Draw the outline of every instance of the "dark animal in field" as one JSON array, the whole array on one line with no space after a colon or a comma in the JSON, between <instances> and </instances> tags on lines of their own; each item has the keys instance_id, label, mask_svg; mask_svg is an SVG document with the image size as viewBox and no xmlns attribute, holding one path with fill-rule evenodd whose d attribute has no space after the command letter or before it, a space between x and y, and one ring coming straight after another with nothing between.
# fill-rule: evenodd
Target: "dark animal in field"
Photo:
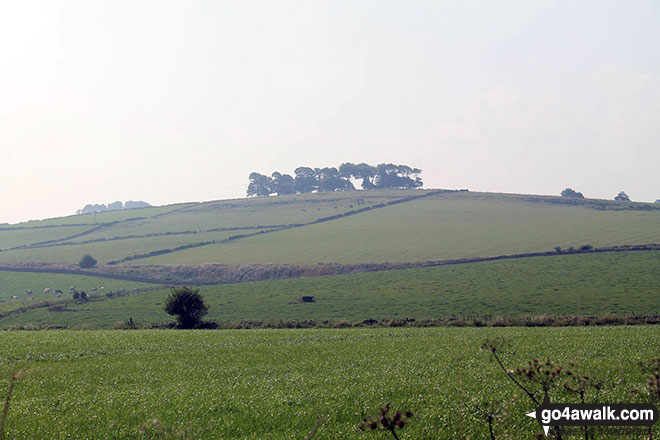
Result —
<instances>
[{"instance_id":1,"label":"dark animal in field","mask_svg":"<svg viewBox=\"0 0 660 440\"><path fill-rule=\"evenodd\" d=\"M53 292L56 294L61 294L63 293L62 290L58 289L57 289Z\"/></svg>"},{"instance_id":2,"label":"dark animal in field","mask_svg":"<svg viewBox=\"0 0 660 440\"><path fill-rule=\"evenodd\" d=\"M311 302L315 302L314 296L302 296L301 299L302 302L310 303Z\"/></svg>"},{"instance_id":3,"label":"dark animal in field","mask_svg":"<svg viewBox=\"0 0 660 440\"><path fill-rule=\"evenodd\" d=\"M25 294L32 294L32 291L30 290L25 290Z\"/></svg>"}]
</instances>

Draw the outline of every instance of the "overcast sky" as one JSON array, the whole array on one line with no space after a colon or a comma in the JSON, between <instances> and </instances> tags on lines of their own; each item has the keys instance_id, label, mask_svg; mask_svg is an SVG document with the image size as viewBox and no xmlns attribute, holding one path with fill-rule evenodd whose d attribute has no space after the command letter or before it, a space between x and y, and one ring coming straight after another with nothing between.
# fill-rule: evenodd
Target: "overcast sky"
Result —
<instances>
[{"instance_id":1,"label":"overcast sky","mask_svg":"<svg viewBox=\"0 0 660 440\"><path fill-rule=\"evenodd\" d=\"M86 204L140 199L155 204L244 197L250 171L292 173L297 166L339 166L342 162L399 163L421 168L425 187L556 195L569 186L591 197L612 199L622 189L634 200L653 201L660 198L660 3L656 1L381 1L165 1L15 1L0 2L0 223L72 214Z\"/></svg>"}]
</instances>

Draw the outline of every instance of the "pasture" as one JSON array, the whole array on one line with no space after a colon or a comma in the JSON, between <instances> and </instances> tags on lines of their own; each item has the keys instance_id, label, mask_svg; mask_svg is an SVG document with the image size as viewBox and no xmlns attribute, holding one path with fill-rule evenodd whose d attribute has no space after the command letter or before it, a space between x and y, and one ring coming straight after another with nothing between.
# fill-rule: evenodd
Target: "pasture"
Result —
<instances>
[{"instance_id":1,"label":"pasture","mask_svg":"<svg viewBox=\"0 0 660 440\"><path fill-rule=\"evenodd\" d=\"M11 376L20 370L22 375L15 385L6 425L6 438L90 439L205 438L276 439L305 438L319 424L314 439L387 439L386 433L362 432L357 428L363 417L374 416L388 402L394 410L410 411L415 415L410 425L398 433L402 439L488 439L488 426L475 412L475 406L487 400L501 407L493 426L498 439L530 438L542 431L537 423L524 415L536 406L511 384L499 368L480 347L486 338L503 337L510 341L510 351L502 354L507 367L515 368L534 358L547 359L565 365L570 361L577 362L576 371L604 380L598 401L646 401L645 376L637 364L659 355L657 327L609 327L605 328L522 328L334 329L222 331L56 331L0 333L0 389L6 390ZM552 400L571 401L576 399L557 388L551 394ZM597 399L591 392L586 399Z\"/></svg>"},{"instance_id":2,"label":"pasture","mask_svg":"<svg viewBox=\"0 0 660 440\"><path fill-rule=\"evenodd\" d=\"M210 307L207 319L217 322L283 320L325 320L359 322L367 319L477 317L559 315L599 315L660 314L660 270L660 251L637 251L633 252L590 253L479 262L454 265L306 278L252 282L226 285L202 286L200 292ZM161 310L168 290L157 290L82 304L70 304L64 312L52 312L45 308L29 310L0 319L0 329L13 325L66 325L72 327L110 328L118 321L134 320L142 325L174 321ZM42 286L43 282L27 282L33 274L14 274L12 279L24 281L13 290L20 291L27 286ZM106 285L130 286L141 285L116 280L99 281ZM314 295L317 301L313 303L300 303L302 295Z\"/></svg>"},{"instance_id":3,"label":"pasture","mask_svg":"<svg viewBox=\"0 0 660 440\"><path fill-rule=\"evenodd\" d=\"M50 273L33 273L0 271L0 312L5 312L27 306L40 301L57 301L72 298L71 288L91 294L102 295L111 291L141 289L151 287L152 285L144 283L113 279L88 276ZM62 295L58 297L55 291L61 289ZM44 293L45 289L51 289L50 293ZM18 297L12 300L13 295ZM32 291L28 295L27 291Z\"/></svg>"},{"instance_id":4,"label":"pasture","mask_svg":"<svg viewBox=\"0 0 660 440\"><path fill-rule=\"evenodd\" d=\"M597 247L656 243L660 242L660 211L650 204L630 204L587 200L575 206L560 198L461 192L435 193L431 191L408 190L404 191L356 191L220 201L99 213L95 224L85 215L0 227L0 262L35 261L75 263L86 253L92 254L101 264L127 257L202 243L210 244L130 261L148 264L201 264L214 262L228 264L269 263L310 264L320 262L365 263L438 260L545 251L551 250L556 246L567 248L589 244ZM32 244L61 238L54 246L42 247ZM221 242L227 238L241 235L236 240Z\"/></svg>"},{"instance_id":5,"label":"pasture","mask_svg":"<svg viewBox=\"0 0 660 440\"><path fill-rule=\"evenodd\" d=\"M471 197L458 194L442 194L320 223L292 229L282 230L221 244L216 244L140 260L144 264L160 264L221 262L227 264L268 263L308 264L315 262L337 262L346 263L437 260L544 251L552 250L556 246L577 248L588 243L597 247L614 245L660 243L660 211L627 211L599 210L577 206L566 206L527 202L506 198L492 200Z\"/></svg>"}]
</instances>

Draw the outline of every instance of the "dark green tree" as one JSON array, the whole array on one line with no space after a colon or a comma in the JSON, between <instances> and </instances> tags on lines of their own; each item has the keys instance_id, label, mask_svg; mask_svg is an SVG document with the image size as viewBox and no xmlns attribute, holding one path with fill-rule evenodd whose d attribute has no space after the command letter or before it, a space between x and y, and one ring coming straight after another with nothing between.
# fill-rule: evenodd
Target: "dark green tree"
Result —
<instances>
[{"instance_id":1,"label":"dark green tree","mask_svg":"<svg viewBox=\"0 0 660 440\"><path fill-rule=\"evenodd\" d=\"M623 191L621 191L614 199L614 200L619 201L630 201L630 199L628 195Z\"/></svg>"},{"instance_id":2,"label":"dark green tree","mask_svg":"<svg viewBox=\"0 0 660 440\"><path fill-rule=\"evenodd\" d=\"M311 168L307 167L299 167L294 170L295 175L294 184L294 189L296 193L310 193L318 189L315 170Z\"/></svg>"},{"instance_id":3,"label":"dark green tree","mask_svg":"<svg viewBox=\"0 0 660 440\"><path fill-rule=\"evenodd\" d=\"M329 168L327 167L322 169L315 169L315 176L317 183L318 190L325 192L348 190L355 189L353 185L348 178L343 177L337 168Z\"/></svg>"},{"instance_id":4,"label":"dark green tree","mask_svg":"<svg viewBox=\"0 0 660 440\"><path fill-rule=\"evenodd\" d=\"M417 188L423 185L421 178L419 176L421 170L416 168L412 168L405 165L386 164L385 163L377 165L374 179L374 184L377 189L386 188Z\"/></svg>"},{"instance_id":5,"label":"dark green tree","mask_svg":"<svg viewBox=\"0 0 660 440\"><path fill-rule=\"evenodd\" d=\"M171 289L170 293L165 302L164 309L169 315L176 315L179 328L186 329L191 329L199 327L202 323L202 318L208 313L208 306L204 303L203 299L199 293L199 289L185 286Z\"/></svg>"},{"instance_id":6,"label":"dark green tree","mask_svg":"<svg viewBox=\"0 0 660 440\"><path fill-rule=\"evenodd\" d=\"M584 198L583 194L580 192L575 191L571 188L567 188L561 192L561 196L563 197L576 198Z\"/></svg>"},{"instance_id":7,"label":"dark green tree","mask_svg":"<svg viewBox=\"0 0 660 440\"><path fill-rule=\"evenodd\" d=\"M84 269L88 268L92 268L97 265L97 260L92 257L91 255L87 254L80 259L79 263L79 267Z\"/></svg>"},{"instance_id":8,"label":"dark green tree","mask_svg":"<svg viewBox=\"0 0 660 440\"><path fill-rule=\"evenodd\" d=\"M282 174L276 171L271 175L271 193L275 193L278 195L295 194L294 185L294 181L293 177L288 174Z\"/></svg>"},{"instance_id":9,"label":"dark green tree","mask_svg":"<svg viewBox=\"0 0 660 440\"><path fill-rule=\"evenodd\" d=\"M270 177L254 172L249 175L249 184L247 190L247 197L267 197L273 192L272 189L273 181Z\"/></svg>"}]
</instances>

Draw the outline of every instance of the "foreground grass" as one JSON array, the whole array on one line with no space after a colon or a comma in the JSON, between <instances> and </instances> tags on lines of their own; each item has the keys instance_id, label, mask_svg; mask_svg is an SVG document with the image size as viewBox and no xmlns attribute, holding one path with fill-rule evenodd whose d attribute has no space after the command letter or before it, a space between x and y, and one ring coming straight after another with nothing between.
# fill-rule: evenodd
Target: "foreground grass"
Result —
<instances>
[{"instance_id":1,"label":"foreground grass","mask_svg":"<svg viewBox=\"0 0 660 440\"><path fill-rule=\"evenodd\" d=\"M497 438L530 438L540 431L538 424L523 415L534 407L513 387L479 347L486 337L508 337L516 354L504 356L510 367L520 366L533 358L549 358L559 363L578 362L580 371L606 380L605 390L598 400L614 402L644 401L644 393L631 394L631 390L643 391L644 378L636 363L659 355L657 327L619 327L615 328L487 329L392 329L204 331L84 331L0 332L0 384L5 390L13 373L21 369L27 375L16 384L7 424L7 439L159 438L153 432L185 433L189 438L303 439L322 417L315 439L386 439L385 435L358 431L360 419L374 414L388 401L394 409L409 410L417 416L402 433L402 438L415 439L488 438L487 424L472 417L474 402L496 399L504 412L495 422Z\"/></svg>"},{"instance_id":2,"label":"foreground grass","mask_svg":"<svg viewBox=\"0 0 660 440\"><path fill-rule=\"evenodd\" d=\"M377 272L201 287L201 293L210 307L208 319L220 322L284 319L297 320L344 320L359 322L366 319L476 317L556 315L660 314L660 298L657 288L660 283L660 251L640 251L562 255ZM160 290L80 305L70 305L65 312L51 312L46 309L29 310L0 320L0 327L25 324L111 327L118 321L132 319L143 324L173 321L162 309L167 290ZM317 303L299 303L302 295L315 295Z\"/></svg>"}]
</instances>

